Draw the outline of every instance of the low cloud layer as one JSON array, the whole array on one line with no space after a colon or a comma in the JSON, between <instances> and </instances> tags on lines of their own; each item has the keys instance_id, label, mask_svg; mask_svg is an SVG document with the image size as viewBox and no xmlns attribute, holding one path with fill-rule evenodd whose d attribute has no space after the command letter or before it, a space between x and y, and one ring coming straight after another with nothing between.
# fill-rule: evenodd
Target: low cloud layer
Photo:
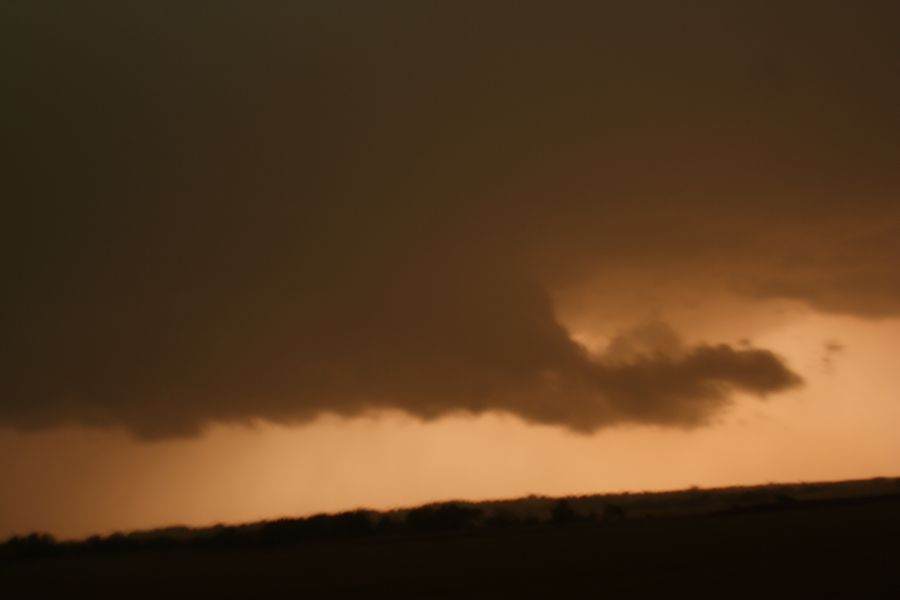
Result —
<instances>
[{"instance_id":1,"label":"low cloud layer","mask_svg":"<svg viewBox=\"0 0 900 600\"><path fill-rule=\"evenodd\" d=\"M390 407L429 419L454 412L503 411L584 431L626 422L689 426L706 423L728 405L735 390L763 396L799 384L799 377L768 349L685 344L659 324L648 347L646 329L627 333L597 355L578 345L561 322L551 298L586 285L617 297L623 289L650 298L661 315L670 299L656 294L674 281L700 295L728 289L751 299L793 298L821 310L875 318L900 315L900 178L899 106L897 3L875 1L862 10L837 2L796 1L769 8L753 3L630 3L558 7L535 3L428 6L406 1L371 8L319 2L277 9L184 6L176 12L108 3L43 10L32 6L4 7L1 66L8 82L6 142L15 150L4 182L2 326L0 424L27 429L66 423L124 426L146 438L192 433L212 421L300 421L327 412L349 415Z\"/></svg>"}]
</instances>

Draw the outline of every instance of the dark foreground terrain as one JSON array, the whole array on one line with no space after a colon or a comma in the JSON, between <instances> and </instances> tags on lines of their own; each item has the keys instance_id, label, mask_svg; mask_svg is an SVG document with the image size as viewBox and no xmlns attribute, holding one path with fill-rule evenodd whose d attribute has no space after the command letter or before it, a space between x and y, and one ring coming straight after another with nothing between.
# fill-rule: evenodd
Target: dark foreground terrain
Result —
<instances>
[{"instance_id":1,"label":"dark foreground terrain","mask_svg":"<svg viewBox=\"0 0 900 600\"><path fill-rule=\"evenodd\" d=\"M163 597L228 598L333 597L595 597L618 598L712 597L731 598L900 598L900 490L897 480L879 480L876 484L818 484L814 487L776 487L578 498L557 501L542 499L472 505L454 503L384 514L360 512L226 528L167 530L64 544L34 538L9 540L0 563L0 599L72 597L155 598ZM550 508L545 519L528 512L536 506ZM606 510L584 512L599 500L605 501Z\"/></svg>"}]
</instances>

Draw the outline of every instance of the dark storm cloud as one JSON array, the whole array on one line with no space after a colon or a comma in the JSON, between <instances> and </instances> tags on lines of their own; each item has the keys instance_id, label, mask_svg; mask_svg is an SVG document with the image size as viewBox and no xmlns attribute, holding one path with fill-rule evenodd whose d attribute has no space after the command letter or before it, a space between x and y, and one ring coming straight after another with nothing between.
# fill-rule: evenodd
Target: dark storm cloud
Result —
<instances>
[{"instance_id":1,"label":"dark storm cloud","mask_svg":"<svg viewBox=\"0 0 900 600\"><path fill-rule=\"evenodd\" d=\"M730 286L751 296L797 298L821 309L870 316L900 313L897 173L900 90L896 3L784 2L776 10L751 3L535 3L305 3L304 7L124 6L112 3L5 6L2 10L3 129L8 154L3 185L0 423L27 428L69 422L125 426L148 437L189 432L213 420L302 420L326 411L348 414L393 407L428 418L456 411L506 410L528 419L588 430L622 421L685 425L708 421L736 389L762 395L795 385L797 377L767 350L710 345L617 355L590 356L559 323L550 298L555 290L591 279L651 290L662 279L680 278L701 289Z\"/></svg>"}]
</instances>

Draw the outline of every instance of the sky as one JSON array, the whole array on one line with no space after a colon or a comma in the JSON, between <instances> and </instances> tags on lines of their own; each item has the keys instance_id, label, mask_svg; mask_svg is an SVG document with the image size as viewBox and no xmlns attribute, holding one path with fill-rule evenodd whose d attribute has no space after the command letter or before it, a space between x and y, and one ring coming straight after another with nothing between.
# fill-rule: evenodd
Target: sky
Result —
<instances>
[{"instance_id":1,"label":"sky","mask_svg":"<svg viewBox=\"0 0 900 600\"><path fill-rule=\"evenodd\" d=\"M318 2L287 6L205 5L13 4L0 8L6 171L2 184L0 326L0 536L40 529L64 537L180 523L202 525L365 507L386 508L454 498L473 499L896 475L900 467L896 382L900 313L900 41L896 2L766 2L646 1L604 3Z\"/></svg>"}]
</instances>

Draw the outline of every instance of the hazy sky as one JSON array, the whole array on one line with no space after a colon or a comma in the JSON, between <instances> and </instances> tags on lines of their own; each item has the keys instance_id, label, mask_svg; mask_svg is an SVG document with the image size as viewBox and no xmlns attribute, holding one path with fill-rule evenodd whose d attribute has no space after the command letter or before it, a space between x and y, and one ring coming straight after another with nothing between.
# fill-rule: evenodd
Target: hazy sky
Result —
<instances>
[{"instance_id":1,"label":"hazy sky","mask_svg":"<svg viewBox=\"0 0 900 600\"><path fill-rule=\"evenodd\" d=\"M38 528L65 535L183 522L209 523L366 506L386 507L431 500L887 475L900 471L895 385L900 311L900 9L895 2L687 2L308 2L299 6L125 6L115 2L8 5L0 9L4 144L9 149L2 183L0 326L0 535Z\"/></svg>"}]
</instances>

